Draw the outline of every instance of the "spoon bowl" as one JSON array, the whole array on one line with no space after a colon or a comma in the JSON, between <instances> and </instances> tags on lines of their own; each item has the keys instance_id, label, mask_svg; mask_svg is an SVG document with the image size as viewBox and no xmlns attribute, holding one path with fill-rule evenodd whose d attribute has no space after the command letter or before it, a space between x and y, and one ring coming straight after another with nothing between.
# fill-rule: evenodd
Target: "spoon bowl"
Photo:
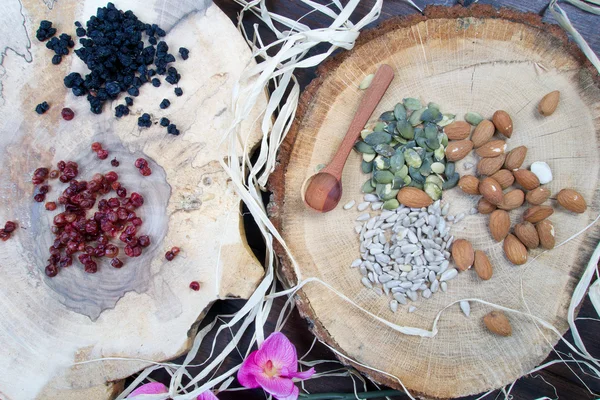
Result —
<instances>
[{"instance_id":1,"label":"spoon bowl","mask_svg":"<svg viewBox=\"0 0 600 400\"><path fill-rule=\"evenodd\" d=\"M342 195L342 185L340 180L335 176L327 172L322 171L309 178L308 182L306 184L306 190L303 202L313 209L320 212L326 212L330 211L336 207L340 200Z\"/></svg>"}]
</instances>

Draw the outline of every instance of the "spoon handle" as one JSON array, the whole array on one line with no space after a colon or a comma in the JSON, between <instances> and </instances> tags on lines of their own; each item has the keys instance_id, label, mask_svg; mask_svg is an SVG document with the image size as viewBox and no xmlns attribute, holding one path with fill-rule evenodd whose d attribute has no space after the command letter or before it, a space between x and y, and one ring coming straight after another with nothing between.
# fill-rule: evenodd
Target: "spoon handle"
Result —
<instances>
[{"instance_id":1,"label":"spoon handle","mask_svg":"<svg viewBox=\"0 0 600 400\"><path fill-rule=\"evenodd\" d=\"M378 69L357 110L344 138L332 160L323 171L328 173L340 179L346 161L358 137L389 86L394 77L394 71L389 65L383 64Z\"/></svg>"}]
</instances>

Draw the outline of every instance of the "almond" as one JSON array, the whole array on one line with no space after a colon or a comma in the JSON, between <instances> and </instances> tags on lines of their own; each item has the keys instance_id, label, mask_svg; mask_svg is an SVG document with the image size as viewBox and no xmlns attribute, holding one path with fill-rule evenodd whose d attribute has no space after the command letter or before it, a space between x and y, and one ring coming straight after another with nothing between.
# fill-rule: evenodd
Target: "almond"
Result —
<instances>
[{"instance_id":1,"label":"almond","mask_svg":"<svg viewBox=\"0 0 600 400\"><path fill-rule=\"evenodd\" d=\"M509 320L503 312L499 311L492 311L484 316L483 320L486 327L489 331L497 335L506 337L512 335L512 328Z\"/></svg>"},{"instance_id":2,"label":"almond","mask_svg":"<svg viewBox=\"0 0 600 400\"><path fill-rule=\"evenodd\" d=\"M578 213L583 213L587 208L586 202L581 195L577 191L570 189L563 189L558 193L557 198L559 204L563 207L570 211Z\"/></svg>"},{"instance_id":3,"label":"almond","mask_svg":"<svg viewBox=\"0 0 600 400\"><path fill-rule=\"evenodd\" d=\"M462 159L471 151L473 147L473 143L469 140L460 140L458 141L454 141L450 142L446 148L445 153L447 160L452 162L457 161Z\"/></svg>"},{"instance_id":4,"label":"almond","mask_svg":"<svg viewBox=\"0 0 600 400\"><path fill-rule=\"evenodd\" d=\"M560 99L560 91L554 91L545 95L541 100L538 106L538 110L541 115L548 116L553 114L557 107Z\"/></svg>"},{"instance_id":5,"label":"almond","mask_svg":"<svg viewBox=\"0 0 600 400\"><path fill-rule=\"evenodd\" d=\"M480 175L486 175L490 176L499 171L504 163L506 157L505 153L496 157L483 158L478 162L477 170Z\"/></svg>"},{"instance_id":6,"label":"almond","mask_svg":"<svg viewBox=\"0 0 600 400\"><path fill-rule=\"evenodd\" d=\"M536 230L539 237L539 241L542 247L546 249L550 249L554 248L555 244L555 232L554 228L552 224L549 220L543 220L535 225Z\"/></svg>"},{"instance_id":7,"label":"almond","mask_svg":"<svg viewBox=\"0 0 600 400\"><path fill-rule=\"evenodd\" d=\"M524 169L518 169L513 171L514 176L517 183L527 190L532 190L540 186L540 182L538 178L535 174L528 170Z\"/></svg>"},{"instance_id":8,"label":"almond","mask_svg":"<svg viewBox=\"0 0 600 400\"><path fill-rule=\"evenodd\" d=\"M501 134L508 138L512 137L513 129L513 124L512 120L510 116L507 112L502 110L497 110L493 115L492 120L495 127Z\"/></svg>"},{"instance_id":9,"label":"almond","mask_svg":"<svg viewBox=\"0 0 600 400\"><path fill-rule=\"evenodd\" d=\"M553 207L549 206L537 205L539 206L534 206L527 209L523 215L523 219L533 224L537 223L547 218L554 213Z\"/></svg>"},{"instance_id":10,"label":"almond","mask_svg":"<svg viewBox=\"0 0 600 400\"><path fill-rule=\"evenodd\" d=\"M527 260L527 250L525 246L520 242L518 238L511 234L508 234L504 240L503 248L506 256L510 262L516 265L520 265L524 264Z\"/></svg>"},{"instance_id":11,"label":"almond","mask_svg":"<svg viewBox=\"0 0 600 400\"><path fill-rule=\"evenodd\" d=\"M504 198L503 202L498 205L498 208L509 211L515 209L519 207L524 203L525 195L523 191L519 189L515 189L504 194Z\"/></svg>"},{"instance_id":12,"label":"almond","mask_svg":"<svg viewBox=\"0 0 600 400\"><path fill-rule=\"evenodd\" d=\"M477 208L479 213L484 214L489 214L494 211L497 207L482 197L479 201L478 203L478 207Z\"/></svg>"},{"instance_id":13,"label":"almond","mask_svg":"<svg viewBox=\"0 0 600 400\"><path fill-rule=\"evenodd\" d=\"M505 168L511 171L515 170L521 167L525 159L527 152L527 146L520 146L511 150L507 155L504 165Z\"/></svg>"},{"instance_id":14,"label":"almond","mask_svg":"<svg viewBox=\"0 0 600 400\"><path fill-rule=\"evenodd\" d=\"M412 187L407 186L400 189L397 195L397 199L399 203L412 208L418 208L427 207L433 203L433 201L429 195L422 190Z\"/></svg>"},{"instance_id":15,"label":"almond","mask_svg":"<svg viewBox=\"0 0 600 400\"><path fill-rule=\"evenodd\" d=\"M451 252L453 260L457 267L458 271L464 271L468 269L473 265L474 259L474 251L472 246L470 242L466 240L462 239L456 239L452 244Z\"/></svg>"},{"instance_id":16,"label":"almond","mask_svg":"<svg viewBox=\"0 0 600 400\"><path fill-rule=\"evenodd\" d=\"M469 175L465 175L460 178L458 185L465 193L473 195L479 195L479 190L478 188L479 184L479 180L475 176Z\"/></svg>"},{"instance_id":17,"label":"almond","mask_svg":"<svg viewBox=\"0 0 600 400\"><path fill-rule=\"evenodd\" d=\"M488 202L495 205L502 203L504 196L501 188L497 181L489 177L488 177L479 182L479 191Z\"/></svg>"},{"instance_id":18,"label":"almond","mask_svg":"<svg viewBox=\"0 0 600 400\"><path fill-rule=\"evenodd\" d=\"M509 187L513 184L515 179L514 176L511 171L510 171L506 169L502 169L491 175L491 178L495 179L500 185L503 189L505 189Z\"/></svg>"},{"instance_id":19,"label":"almond","mask_svg":"<svg viewBox=\"0 0 600 400\"><path fill-rule=\"evenodd\" d=\"M539 205L543 203L550 197L551 193L549 189L545 187L539 187L532 190L527 193L526 198L527 202L532 205Z\"/></svg>"},{"instance_id":20,"label":"almond","mask_svg":"<svg viewBox=\"0 0 600 400\"><path fill-rule=\"evenodd\" d=\"M474 254L474 268L478 276L483 280L488 280L492 277L493 269L488 257L483 251L476 250Z\"/></svg>"},{"instance_id":21,"label":"almond","mask_svg":"<svg viewBox=\"0 0 600 400\"><path fill-rule=\"evenodd\" d=\"M540 243L540 240L535 226L529 222L525 221L515 225L514 230L515 234L520 241L529 249L534 249L538 247Z\"/></svg>"},{"instance_id":22,"label":"almond","mask_svg":"<svg viewBox=\"0 0 600 400\"><path fill-rule=\"evenodd\" d=\"M508 234L511 226L510 216L507 211L501 210L496 210L491 213L489 222L489 226L490 232L493 238L498 242L502 241Z\"/></svg>"},{"instance_id":23,"label":"almond","mask_svg":"<svg viewBox=\"0 0 600 400\"><path fill-rule=\"evenodd\" d=\"M464 121L456 121L444 127L444 132L447 136L449 140L461 140L466 139L469 137L471 130L471 125Z\"/></svg>"},{"instance_id":24,"label":"almond","mask_svg":"<svg viewBox=\"0 0 600 400\"><path fill-rule=\"evenodd\" d=\"M487 120L482 120L476 127L472 135L471 139L475 148L477 148L490 141L495 132L495 126L491 121Z\"/></svg>"},{"instance_id":25,"label":"almond","mask_svg":"<svg viewBox=\"0 0 600 400\"><path fill-rule=\"evenodd\" d=\"M477 155L484 158L489 157L495 157L504 153L506 149L506 142L503 140L493 140L484 144L478 148L476 150Z\"/></svg>"}]
</instances>

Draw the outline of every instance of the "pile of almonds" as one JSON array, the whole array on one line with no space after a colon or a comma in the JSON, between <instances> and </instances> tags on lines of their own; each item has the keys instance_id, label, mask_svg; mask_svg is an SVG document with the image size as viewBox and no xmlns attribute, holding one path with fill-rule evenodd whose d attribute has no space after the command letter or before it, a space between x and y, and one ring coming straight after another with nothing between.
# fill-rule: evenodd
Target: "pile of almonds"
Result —
<instances>
[{"instance_id":1,"label":"pile of almonds","mask_svg":"<svg viewBox=\"0 0 600 400\"><path fill-rule=\"evenodd\" d=\"M467 175L460 178L458 185L464 193L471 195L481 195L477 209L482 214L489 214L489 227L492 238L498 242L503 241L503 249L508 260L515 265L526 264L529 250L540 246L545 249L552 249L555 245L555 231L552 222L547 219L555 212L552 206L543 204L552 196L550 190L542 185L552 180L551 172L547 164L538 162L531 166L531 170L523 167L527 152L527 146L519 146L507 152L506 139L512 138L513 130L513 120L506 111L498 110L493 115L491 120L483 119L472 122L456 121L446 126L444 130L450 141L446 149L446 159L453 162L463 159L473 150L480 157L477 167L477 176ZM453 242L451 254L458 270L463 271L473 267L480 278L484 280L490 279L493 273L493 268L486 254L482 251L473 249L471 243L463 239L458 239ZM564 188L557 194L556 199L559 205L572 212L582 213L587 209L587 204L581 195L574 189ZM503 336L510 336L512 331L508 318L501 311L494 311L484 316L484 323L491 332ZM541 115L549 116L557 109L560 94L557 90L546 95L539 103L538 110ZM424 201L427 196L422 193L415 193L416 188L402 188L398 194L398 201L402 204L412 203L410 207L419 207L419 201ZM526 201L529 207L522 213L522 221L511 228L510 212L522 206ZM471 135L471 125L476 126ZM494 137L497 131L499 135Z\"/></svg>"}]
</instances>

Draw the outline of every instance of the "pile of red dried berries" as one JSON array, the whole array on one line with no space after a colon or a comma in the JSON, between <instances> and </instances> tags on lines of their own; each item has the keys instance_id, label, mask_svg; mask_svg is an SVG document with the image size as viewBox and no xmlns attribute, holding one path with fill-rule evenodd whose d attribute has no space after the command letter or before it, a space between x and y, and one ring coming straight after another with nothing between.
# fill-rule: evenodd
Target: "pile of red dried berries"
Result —
<instances>
[{"instance_id":1,"label":"pile of red dried berries","mask_svg":"<svg viewBox=\"0 0 600 400\"><path fill-rule=\"evenodd\" d=\"M58 166L61 180L68 178L69 185L58 198L58 203L64 206L64 211L54 216L51 232L56 236L53 245L49 248L50 256L45 272L48 277L56 276L60 269L72 265L74 255L82 263L86 272L91 273L97 272L98 266L95 260L104 257L111 258L111 266L120 269L124 264L118 257L120 250L116 245L109 242L111 238L118 238L124 245L124 254L129 257L140 257L144 248L150 246L150 238L146 235L136 236L139 228L144 222L134 212L144 204L144 196L134 192L127 198L127 189L120 184L118 174L113 171L103 174L96 173L90 181L78 181L73 179L78 174L78 165L73 162L59 161ZM99 196L107 195L114 190L118 197L100 199L97 203L97 210L91 218L87 217L88 212L94 207ZM33 176L41 183L49 174L47 168L39 168ZM45 208L50 211L56 210L57 206L56 202L47 202ZM91 148L96 151L102 150L100 143L94 143ZM39 190L43 191L44 184Z\"/></svg>"},{"instance_id":2,"label":"pile of red dried berries","mask_svg":"<svg viewBox=\"0 0 600 400\"><path fill-rule=\"evenodd\" d=\"M108 158L109 152L105 149L103 149L102 144L98 142L94 142L91 146L92 151L96 153L98 158L102 160Z\"/></svg>"},{"instance_id":3,"label":"pile of red dried berries","mask_svg":"<svg viewBox=\"0 0 600 400\"><path fill-rule=\"evenodd\" d=\"M5 241L6 241L11 237L11 233L14 232L17 227L16 223L12 221L7 221L5 224L3 229L0 229L0 240Z\"/></svg>"},{"instance_id":4,"label":"pile of red dried berries","mask_svg":"<svg viewBox=\"0 0 600 400\"><path fill-rule=\"evenodd\" d=\"M165 257L167 260L168 261L172 261L175 257L180 252L180 248L178 247L172 247L172 249L171 250L166 252Z\"/></svg>"},{"instance_id":5,"label":"pile of red dried berries","mask_svg":"<svg viewBox=\"0 0 600 400\"><path fill-rule=\"evenodd\" d=\"M148 161L143 158L138 158L135 162L135 166L140 172L143 176L147 176L151 175L152 172L148 165Z\"/></svg>"}]
</instances>

